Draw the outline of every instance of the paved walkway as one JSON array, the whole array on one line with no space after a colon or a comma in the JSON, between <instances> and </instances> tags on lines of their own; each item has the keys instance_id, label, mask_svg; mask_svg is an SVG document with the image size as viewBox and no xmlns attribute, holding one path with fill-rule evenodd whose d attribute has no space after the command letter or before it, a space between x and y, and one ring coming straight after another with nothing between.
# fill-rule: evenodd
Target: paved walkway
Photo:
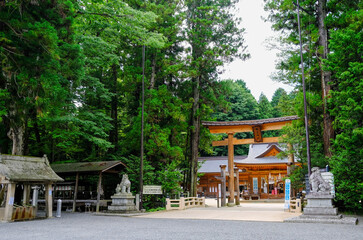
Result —
<instances>
[{"instance_id":1,"label":"paved walkway","mask_svg":"<svg viewBox=\"0 0 363 240\"><path fill-rule=\"evenodd\" d=\"M217 203L215 199L206 199L206 208L200 208L200 207L183 210L162 211L150 213L134 217L141 218L149 218L184 219L197 219L220 220L232 220L255 221L281 222L285 219L295 217L300 215L300 213L296 213L284 212L284 203L276 202L267 203L265 202L245 201L241 202L241 206L229 207L217 208Z\"/></svg>"}]
</instances>

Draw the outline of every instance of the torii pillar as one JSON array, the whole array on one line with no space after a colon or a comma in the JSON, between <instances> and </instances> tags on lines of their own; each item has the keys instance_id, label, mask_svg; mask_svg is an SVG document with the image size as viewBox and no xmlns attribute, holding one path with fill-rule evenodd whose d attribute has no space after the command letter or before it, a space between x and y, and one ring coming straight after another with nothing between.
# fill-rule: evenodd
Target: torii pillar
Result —
<instances>
[{"instance_id":1,"label":"torii pillar","mask_svg":"<svg viewBox=\"0 0 363 240\"><path fill-rule=\"evenodd\" d=\"M231 132L228 132L228 166L229 178L228 185L229 195L228 202L229 204L233 204L234 202L234 154L233 135L235 133Z\"/></svg>"}]
</instances>

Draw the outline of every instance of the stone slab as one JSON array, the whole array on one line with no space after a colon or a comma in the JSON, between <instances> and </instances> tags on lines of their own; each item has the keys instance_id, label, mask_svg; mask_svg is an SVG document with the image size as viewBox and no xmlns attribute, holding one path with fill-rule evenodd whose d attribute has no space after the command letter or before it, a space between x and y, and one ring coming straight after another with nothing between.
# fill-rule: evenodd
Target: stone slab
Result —
<instances>
[{"instance_id":1,"label":"stone slab","mask_svg":"<svg viewBox=\"0 0 363 240\"><path fill-rule=\"evenodd\" d=\"M303 214L305 215L300 215L300 218L315 218L330 219L341 219L343 216L341 214L333 215L309 215Z\"/></svg>"},{"instance_id":2,"label":"stone slab","mask_svg":"<svg viewBox=\"0 0 363 240\"><path fill-rule=\"evenodd\" d=\"M307 206L310 207L334 207L332 201L332 199L322 199L318 198L320 199L308 199Z\"/></svg>"},{"instance_id":3,"label":"stone slab","mask_svg":"<svg viewBox=\"0 0 363 240\"><path fill-rule=\"evenodd\" d=\"M310 194L306 195L306 199L334 199L334 196L329 194L313 193L308 193Z\"/></svg>"},{"instance_id":4,"label":"stone slab","mask_svg":"<svg viewBox=\"0 0 363 240\"><path fill-rule=\"evenodd\" d=\"M311 215L336 215L338 214L338 210L337 208L327 207L305 207L303 211L304 214Z\"/></svg>"},{"instance_id":5,"label":"stone slab","mask_svg":"<svg viewBox=\"0 0 363 240\"><path fill-rule=\"evenodd\" d=\"M339 219L323 218L310 217L312 218L305 217L302 217L298 216L300 217L288 218L290 219L285 219L284 222L297 223L316 223L335 224L342 224L357 225L358 223L358 219L353 217L344 217Z\"/></svg>"},{"instance_id":6,"label":"stone slab","mask_svg":"<svg viewBox=\"0 0 363 240\"><path fill-rule=\"evenodd\" d=\"M115 194L111 196L111 199L118 198L122 198L133 199L136 197L134 196L130 193L118 193L120 194Z\"/></svg>"},{"instance_id":7,"label":"stone slab","mask_svg":"<svg viewBox=\"0 0 363 240\"><path fill-rule=\"evenodd\" d=\"M136 210L136 207L134 206L114 206L110 205L112 206L108 206L108 210L113 211L132 211Z\"/></svg>"},{"instance_id":8,"label":"stone slab","mask_svg":"<svg viewBox=\"0 0 363 240\"><path fill-rule=\"evenodd\" d=\"M113 198L112 200L112 204L110 205L121 206L135 206L134 199L129 199L119 198L121 199L117 198Z\"/></svg>"}]
</instances>

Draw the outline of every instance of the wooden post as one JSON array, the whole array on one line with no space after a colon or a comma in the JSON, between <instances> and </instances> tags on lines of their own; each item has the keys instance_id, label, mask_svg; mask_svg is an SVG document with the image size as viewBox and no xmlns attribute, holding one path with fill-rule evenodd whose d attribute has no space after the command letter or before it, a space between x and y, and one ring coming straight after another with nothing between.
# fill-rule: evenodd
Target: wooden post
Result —
<instances>
[{"instance_id":1,"label":"wooden post","mask_svg":"<svg viewBox=\"0 0 363 240\"><path fill-rule=\"evenodd\" d=\"M223 208L226 204L226 178L225 173L226 165L220 165L221 171L221 205Z\"/></svg>"},{"instance_id":2,"label":"wooden post","mask_svg":"<svg viewBox=\"0 0 363 240\"><path fill-rule=\"evenodd\" d=\"M22 185L24 186L23 195L23 200L22 204L25 205L27 205L29 203L30 197L30 185L26 184Z\"/></svg>"},{"instance_id":3,"label":"wooden post","mask_svg":"<svg viewBox=\"0 0 363 240\"><path fill-rule=\"evenodd\" d=\"M100 172L99 177L97 192L97 201L96 208L96 212L99 212L100 200L100 193L102 185L102 172Z\"/></svg>"},{"instance_id":4,"label":"wooden post","mask_svg":"<svg viewBox=\"0 0 363 240\"><path fill-rule=\"evenodd\" d=\"M234 152L233 137L233 133L228 133L228 168L229 176L228 187L230 195L229 196L228 202L229 204L233 204L234 202Z\"/></svg>"},{"instance_id":5,"label":"wooden post","mask_svg":"<svg viewBox=\"0 0 363 240\"><path fill-rule=\"evenodd\" d=\"M14 183L11 183L7 184L7 190L5 207L4 214L4 221L11 221L12 219L13 209L15 192L16 184Z\"/></svg>"},{"instance_id":6,"label":"wooden post","mask_svg":"<svg viewBox=\"0 0 363 240\"><path fill-rule=\"evenodd\" d=\"M236 202L236 205L240 205L240 198L239 183L239 168L235 167L234 169L235 175L236 173L235 184L235 188L236 194L235 198Z\"/></svg>"},{"instance_id":7,"label":"wooden post","mask_svg":"<svg viewBox=\"0 0 363 240\"><path fill-rule=\"evenodd\" d=\"M45 194L46 210L46 216L47 218L51 218L52 217L53 205L52 188L52 183L47 183L45 189Z\"/></svg>"},{"instance_id":8,"label":"wooden post","mask_svg":"<svg viewBox=\"0 0 363 240\"><path fill-rule=\"evenodd\" d=\"M217 208L221 207L220 206L219 199L220 188L220 184L217 184Z\"/></svg>"},{"instance_id":9,"label":"wooden post","mask_svg":"<svg viewBox=\"0 0 363 240\"><path fill-rule=\"evenodd\" d=\"M75 212L76 208L76 203L78 192L79 176L79 172L77 172L76 177L76 181L75 185L74 194L73 205L72 212Z\"/></svg>"}]
</instances>

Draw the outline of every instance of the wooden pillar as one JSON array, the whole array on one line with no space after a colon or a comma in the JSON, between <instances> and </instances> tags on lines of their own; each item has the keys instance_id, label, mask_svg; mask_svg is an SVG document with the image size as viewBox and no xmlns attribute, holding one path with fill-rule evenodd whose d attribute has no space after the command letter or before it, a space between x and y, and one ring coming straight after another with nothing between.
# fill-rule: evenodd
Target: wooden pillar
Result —
<instances>
[{"instance_id":1,"label":"wooden pillar","mask_svg":"<svg viewBox=\"0 0 363 240\"><path fill-rule=\"evenodd\" d=\"M233 137L233 133L228 133L228 168L229 176L228 187L230 195L229 196L228 203L233 204L234 202L234 152Z\"/></svg>"},{"instance_id":2,"label":"wooden pillar","mask_svg":"<svg viewBox=\"0 0 363 240\"><path fill-rule=\"evenodd\" d=\"M226 174L225 176L226 165L220 165L221 171L221 205L223 208L226 204Z\"/></svg>"},{"instance_id":3,"label":"wooden pillar","mask_svg":"<svg viewBox=\"0 0 363 240\"><path fill-rule=\"evenodd\" d=\"M15 192L16 184L14 183L11 183L7 184L7 190L5 207L4 214L4 221L11 221L12 219L13 209Z\"/></svg>"},{"instance_id":4,"label":"wooden pillar","mask_svg":"<svg viewBox=\"0 0 363 240\"><path fill-rule=\"evenodd\" d=\"M30 197L30 186L31 185L27 184L22 185L24 186L23 195L23 199L22 203L23 205L27 205L29 203Z\"/></svg>"},{"instance_id":5,"label":"wooden pillar","mask_svg":"<svg viewBox=\"0 0 363 240\"><path fill-rule=\"evenodd\" d=\"M97 201L96 208L96 212L99 212L100 200L101 191L102 183L102 172L100 172L99 177L97 191Z\"/></svg>"},{"instance_id":6,"label":"wooden pillar","mask_svg":"<svg viewBox=\"0 0 363 240\"><path fill-rule=\"evenodd\" d=\"M261 186L262 188L261 181L261 175L258 175L258 193L260 197L261 195Z\"/></svg>"},{"instance_id":7,"label":"wooden pillar","mask_svg":"<svg viewBox=\"0 0 363 240\"><path fill-rule=\"evenodd\" d=\"M52 187L52 183L46 183L45 190L45 194L46 212L46 216L47 218L51 218L53 213L53 200Z\"/></svg>"},{"instance_id":8,"label":"wooden pillar","mask_svg":"<svg viewBox=\"0 0 363 240\"><path fill-rule=\"evenodd\" d=\"M74 194L73 205L72 212L75 212L76 208L76 203L78 192L79 176L79 172L77 172L76 177L76 181L74 190Z\"/></svg>"},{"instance_id":9,"label":"wooden pillar","mask_svg":"<svg viewBox=\"0 0 363 240\"><path fill-rule=\"evenodd\" d=\"M235 175L236 173L235 182L235 187L236 195L235 197L236 205L240 205L240 197L239 182L239 168L235 167L234 169Z\"/></svg>"}]
</instances>

